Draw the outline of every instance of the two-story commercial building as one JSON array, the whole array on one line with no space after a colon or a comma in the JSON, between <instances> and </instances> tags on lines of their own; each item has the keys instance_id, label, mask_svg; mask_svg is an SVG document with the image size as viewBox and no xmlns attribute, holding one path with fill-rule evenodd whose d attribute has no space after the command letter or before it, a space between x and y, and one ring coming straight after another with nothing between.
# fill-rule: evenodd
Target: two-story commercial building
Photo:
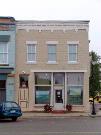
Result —
<instances>
[{"instance_id":1,"label":"two-story commercial building","mask_svg":"<svg viewBox=\"0 0 101 135\"><path fill-rule=\"evenodd\" d=\"M14 84L15 76L14 77L15 71L15 29L16 31L15 26L15 19L12 17L0 17L0 102L3 101L7 100L11 101L15 100L15 88Z\"/></svg>"},{"instance_id":2,"label":"two-story commercial building","mask_svg":"<svg viewBox=\"0 0 101 135\"><path fill-rule=\"evenodd\" d=\"M42 110L45 104L50 104L54 110L65 110L67 104L72 104L74 111L89 111L89 103L88 105L89 99L89 42L88 35L89 25L89 21L17 21L16 26L16 100L18 100L23 110L31 111L38 110Z\"/></svg>"}]
</instances>

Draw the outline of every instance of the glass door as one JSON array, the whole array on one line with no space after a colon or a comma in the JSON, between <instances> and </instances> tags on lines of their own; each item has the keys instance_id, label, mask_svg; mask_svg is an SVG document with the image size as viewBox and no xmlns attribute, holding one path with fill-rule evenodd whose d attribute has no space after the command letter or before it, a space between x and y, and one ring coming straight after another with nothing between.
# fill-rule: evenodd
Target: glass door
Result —
<instances>
[{"instance_id":1,"label":"glass door","mask_svg":"<svg viewBox=\"0 0 101 135\"><path fill-rule=\"evenodd\" d=\"M65 81L65 75L66 74L62 73L56 72L58 73L53 73L53 79L54 85L53 83L54 87L53 85L54 89L54 110L63 110L64 108L64 91L65 85L64 87Z\"/></svg>"},{"instance_id":2,"label":"glass door","mask_svg":"<svg viewBox=\"0 0 101 135\"><path fill-rule=\"evenodd\" d=\"M64 108L64 94L63 89L54 89L54 110L63 110Z\"/></svg>"},{"instance_id":3,"label":"glass door","mask_svg":"<svg viewBox=\"0 0 101 135\"><path fill-rule=\"evenodd\" d=\"M58 90L55 90L55 103L63 103L62 90L62 89Z\"/></svg>"}]
</instances>

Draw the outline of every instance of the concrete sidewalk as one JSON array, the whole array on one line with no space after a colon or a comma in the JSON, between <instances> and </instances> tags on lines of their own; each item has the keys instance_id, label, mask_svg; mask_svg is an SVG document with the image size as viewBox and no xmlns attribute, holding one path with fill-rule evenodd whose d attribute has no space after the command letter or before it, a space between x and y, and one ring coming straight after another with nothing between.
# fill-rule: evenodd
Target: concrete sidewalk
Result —
<instances>
[{"instance_id":1,"label":"concrete sidewalk","mask_svg":"<svg viewBox=\"0 0 101 135\"><path fill-rule=\"evenodd\" d=\"M29 118L42 117L62 117L60 118L65 117L90 117L88 116L95 117L101 117L101 111L99 111L99 113L98 111L96 115L91 115L90 113L78 112L62 113L51 113L37 112L23 112L22 118Z\"/></svg>"}]
</instances>

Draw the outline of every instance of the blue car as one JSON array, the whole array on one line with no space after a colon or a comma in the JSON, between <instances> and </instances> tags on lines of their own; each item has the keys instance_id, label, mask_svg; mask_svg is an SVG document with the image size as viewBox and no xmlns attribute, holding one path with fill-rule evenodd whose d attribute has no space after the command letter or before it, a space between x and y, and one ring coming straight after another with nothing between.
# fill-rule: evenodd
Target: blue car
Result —
<instances>
[{"instance_id":1,"label":"blue car","mask_svg":"<svg viewBox=\"0 0 101 135\"><path fill-rule=\"evenodd\" d=\"M1 119L5 119L9 118L13 120L11 121L16 121L18 117L22 116L22 114L20 106L15 102L10 101L6 101L1 103L0 104L0 117Z\"/></svg>"}]
</instances>

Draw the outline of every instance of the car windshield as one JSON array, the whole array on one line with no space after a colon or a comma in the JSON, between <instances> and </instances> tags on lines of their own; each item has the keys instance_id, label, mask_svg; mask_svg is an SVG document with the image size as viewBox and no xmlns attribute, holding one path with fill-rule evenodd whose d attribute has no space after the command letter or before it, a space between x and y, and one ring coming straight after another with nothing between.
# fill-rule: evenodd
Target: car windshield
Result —
<instances>
[{"instance_id":1,"label":"car windshield","mask_svg":"<svg viewBox=\"0 0 101 135\"><path fill-rule=\"evenodd\" d=\"M14 107L18 107L18 105L17 104L12 102L11 104L11 102L7 102L6 104L5 102L5 107L8 108Z\"/></svg>"}]
</instances>

